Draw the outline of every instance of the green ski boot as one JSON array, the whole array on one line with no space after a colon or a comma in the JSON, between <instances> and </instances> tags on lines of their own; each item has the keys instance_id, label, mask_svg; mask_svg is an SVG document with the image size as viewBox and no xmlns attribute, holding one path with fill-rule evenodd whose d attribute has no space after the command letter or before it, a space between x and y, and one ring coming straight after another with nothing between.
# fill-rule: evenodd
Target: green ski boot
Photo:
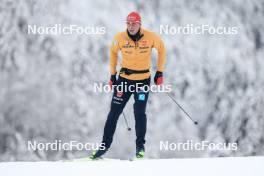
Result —
<instances>
[{"instance_id":1,"label":"green ski boot","mask_svg":"<svg viewBox=\"0 0 264 176\"><path fill-rule=\"evenodd\" d=\"M88 157L92 160L96 160L103 159L101 156L107 152L107 149L103 149L105 150L100 150L94 151L90 157Z\"/></svg>"},{"instance_id":2,"label":"green ski boot","mask_svg":"<svg viewBox=\"0 0 264 176\"><path fill-rule=\"evenodd\" d=\"M128 160L132 161L139 160L140 160L144 158L145 152L144 148L137 148L136 151L136 156Z\"/></svg>"}]
</instances>

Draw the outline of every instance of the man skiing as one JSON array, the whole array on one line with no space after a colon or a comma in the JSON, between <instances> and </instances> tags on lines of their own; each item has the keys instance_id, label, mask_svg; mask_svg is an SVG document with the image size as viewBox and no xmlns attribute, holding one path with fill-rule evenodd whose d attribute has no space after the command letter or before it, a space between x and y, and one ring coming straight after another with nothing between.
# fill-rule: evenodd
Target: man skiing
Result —
<instances>
[{"instance_id":1,"label":"man skiing","mask_svg":"<svg viewBox=\"0 0 264 176\"><path fill-rule=\"evenodd\" d=\"M134 91L130 89L128 90L121 90L117 89L118 85L122 87L127 86L136 87L136 85L146 86L150 86L150 78L151 56L152 48L154 48L158 51L157 70L154 79L155 85L161 85L163 82L163 73L165 62L165 47L163 42L160 37L153 32L146 30L141 27L141 16L136 12L131 12L127 17L126 21L127 25L127 30L119 33L115 36L110 48L110 67L111 77L108 85L113 86L114 91L111 103L111 107L104 127L104 131L102 143L105 145L105 149L99 149L90 156L91 159L97 159L107 152L113 140L113 137L118 119L130 97L133 94L135 102L133 106L135 119L136 141L136 158L143 158L145 150L144 146L147 122L146 115L146 106L148 99L149 92L142 89ZM117 70L116 69L119 51L121 51L122 57L121 67L118 78L116 79Z\"/></svg>"}]
</instances>

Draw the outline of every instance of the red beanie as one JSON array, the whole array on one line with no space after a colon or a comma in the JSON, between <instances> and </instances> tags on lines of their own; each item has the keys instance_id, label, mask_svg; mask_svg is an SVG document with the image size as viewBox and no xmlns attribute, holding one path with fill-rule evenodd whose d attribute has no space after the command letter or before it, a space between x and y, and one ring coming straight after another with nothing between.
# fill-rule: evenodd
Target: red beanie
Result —
<instances>
[{"instance_id":1,"label":"red beanie","mask_svg":"<svg viewBox=\"0 0 264 176\"><path fill-rule=\"evenodd\" d=\"M127 18L127 22L130 22L141 23L141 18L139 14L140 13L134 12L132 12L128 14Z\"/></svg>"}]
</instances>

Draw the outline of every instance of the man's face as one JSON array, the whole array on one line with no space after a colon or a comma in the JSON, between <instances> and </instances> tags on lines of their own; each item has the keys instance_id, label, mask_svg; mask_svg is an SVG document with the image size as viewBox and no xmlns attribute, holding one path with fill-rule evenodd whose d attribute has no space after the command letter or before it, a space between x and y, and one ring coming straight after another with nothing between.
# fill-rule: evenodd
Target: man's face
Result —
<instances>
[{"instance_id":1,"label":"man's face","mask_svg":"<svg viewBox=\"0 0 264 176\"><path fill-rule=\"evenodd\" d=\"M127 22L127 26L128 32L132 35L134 35L139 31L141 24L136 22Z\"/></svg>"}]
</instances>

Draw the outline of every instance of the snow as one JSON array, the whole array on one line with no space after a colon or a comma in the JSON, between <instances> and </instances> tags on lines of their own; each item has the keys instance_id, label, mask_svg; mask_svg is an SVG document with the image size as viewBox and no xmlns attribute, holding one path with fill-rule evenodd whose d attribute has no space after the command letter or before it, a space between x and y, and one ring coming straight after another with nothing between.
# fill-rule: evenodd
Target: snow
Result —
<instances>
[{"instance_id":1,"label":"snow","mask_svg":"<svg viewBox=\"0 0 264 176\"><path fill-rule=\"evenodd\" d=\"M127 176L144 175L149 175L153 176L158 175L175 175L179 176L182 175L186 176L190 175L217 176L246 176L250 175L255 176L263 176L264 172L262 167L264 162L264 157L227 157L225 158L211 158L189 159L160 159L133 161L134 162L123 160L99 161L77 162L10 162L0 163L0 171L1 175L10 176L47 176L57 175L70 176L86 176L90 175L94 176L107 175L116 175L114 176L123 175Z\"/></svg>"}]
</instances>

